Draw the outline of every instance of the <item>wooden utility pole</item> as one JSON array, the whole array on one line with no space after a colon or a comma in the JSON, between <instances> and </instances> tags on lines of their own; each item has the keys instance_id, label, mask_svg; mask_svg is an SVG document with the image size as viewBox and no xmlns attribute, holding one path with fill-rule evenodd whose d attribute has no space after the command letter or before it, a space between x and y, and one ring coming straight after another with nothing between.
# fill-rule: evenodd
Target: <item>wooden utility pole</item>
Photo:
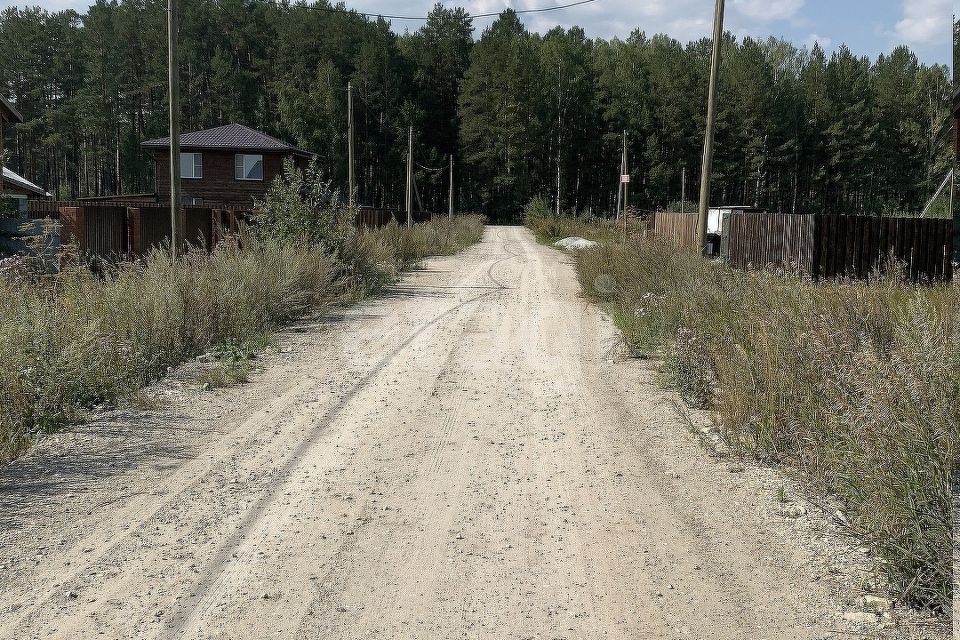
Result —
<instances>
[{"instance_id":1,"label":"wooden utility pole","mask_svg":"<svg viewBox=\"0 0 960 640\"><path fill-rule=\"evenodd\" d=\"M623 226L624 238L626 238L627 230L627 217L628 203L629 181L629 172L627 150L627 130L623 131L623 153L622 160L623 172L621 178L623 185Z\"/></svg>"},{"instance_id":2,"label":"wooden utility pole","mask_svg":"<svg viewBox=\"0 0 960 640\"><path fill-rule=\"evenodd\" d=\"M686 182L686 169L684 166L682 169L682 175L681 198L681 206L680 208L681 214L685 213Z\"/></svg>"},{"instance_id":3,"label":"wooden utility pole","mask_svg":"<svg viewBox=\"0 0 960 640\"><path fill-rule=\"evenodd\" d=\"M5 165L6 158L5 157L5 132L4 128L6 115L0 113L0 195L3 191L3 169Z\"/></svg>"},{"instance_id":4,"label":"wooden utility pole","mask_svg":"<svg viewBox=\"0 0 960 640\"><path fill-rule=\"evenodd\" d=\"M168 54L169 100L170 153L171 215L171 250L174 260L178 257L183 239L183 227L181 217L181 182L179 132L180 101L179 96L179 70L178 37L179 26L177 0L168 0Z\"/></svg>"},{"instance_id":5,"label":"wooden utility pole","mask_svg":"<svg viewBox=\"0 0 960 640\"><path fill-rule=\"evenodd\" d=\"M413 218L412 210L413 198L412 188L413 182L413 162L412 158L413 150L413 129L411 125L408 131L408 146L407 169L406 194L407 226L412 228Z\"/></svg>"},{"instance_id":6,"label":"wooden utility pole","mask_svg":"<svg viewBox=\"0 0 960 640\"><path fill-rule=\"evenodd\" d=\"M454 164L453 155L450 153L449 168L450 173L449 178L449 188L448 203L449 207L448 214L448 218L452 220L454 212Z\"/></svg>"},{"instance_id":7,"label":"wooden utility pole","mask_svg":"<svg viewBox=\"0 0 960 640\"><path fill-rule=\"evenodd\" d=\"M705 253L706 245L707 220L709 210L710 188L713 158L713 148L716 119L717 97L717 89L723 31L724 0L716 0L711 69L709 85L705 139L702 165L699 210L697 225L696 248Z\"/></svg>"},{"instance_id":8,"label":"wooden utility pole","mask_svg":"<svg viewBox=\"0 0 960 640\"><path fill-rule=\"evenodd\" d=\"M352 210L355 205L354 142L354 120L352 90L352 82L348 82L348 183L349 195L348 197L349 206Z\"/></svg>"}]
</instances>

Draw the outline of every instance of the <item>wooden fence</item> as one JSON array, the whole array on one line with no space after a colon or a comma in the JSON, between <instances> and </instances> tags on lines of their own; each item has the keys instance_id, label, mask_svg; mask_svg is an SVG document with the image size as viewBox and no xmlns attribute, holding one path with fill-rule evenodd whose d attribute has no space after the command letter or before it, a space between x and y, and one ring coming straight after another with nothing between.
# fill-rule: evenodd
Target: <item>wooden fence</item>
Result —
<instances>
[{"instance_id":1,"label":"wooden fence","mask_svg":"<svg viewBox=\"0 0 960 640\"><path fill-rule=\"evenodd\" d=\"M799 274L813 274L815 217L789 214L739 213L724 214L722 222L721 254L735 268L743 269L772 267L776 269Z\"/></svg>"},{"instance_id":2,"label":"wooden fence","mask_svg":"<svg viewBox=\"0 0 960 640\"><path fill-rule=\"evenodd\" d=\"M407 219L407 211L396 209L360 207L356 216L356 223L359 227L370 228L379 228L387 225L393 222L400 224L405 224ZM413 211L413 222L418 223L432 220L434 216L431 212L423 211Z\"/></svg>"},{"instance_id":3,"label":"wooden fence","mask_svg":"<svg viewBox=\"0 0 960 640\"><path fill-rule=\"evenodd\" d=\"M170 210L168 205L139 201L122 202L62 201L29 201L28 208L29 219L35 222L45 219L60 220L62 242L75 244L81 252L87 255L110 259L133 259L144 256L153 248L168 245L171 232ZM194 246L213 247L228 237L238 234L243 224L251 222L251 212L243 209L222 207L186 206L182 211L185 240ZM378 228L393 222L406 223L406 212L396 209L360 208L356 216L356 225L366 228ZM433 219L433 213L418 211L412 217L416 223Z\"/></svg>"},{"instance_id":4,"label":"wooden fence","mask_svg":"<svg viewBox=\"0 0 960 640\"><path fill-rule=\"evenodd\" d=\"M127 211L125 207L102 205L81 207L69 206L61 208L59 212L62 242L75 244L83 254L113 259L125 257L128 252L128 238Z\"/></svg>"},{"instance_id":5,"label":"wooden fence","mask_svg":"<svg viewBox=\"0 0 960 640\"><path fill-rule=\"evenodd\" d=\"M697 213L692 214L675 212L654 212L648 219L649 228L657 235L670 240L679 246L693 248L696 240Z\"/></svg>"},{"instance_id":6,"label":"wooden fence","mask_svg":"<svg viewBox=\"0 0 960 640\"><path fill-rule=\"evenodd\" d=\"M954 222L948 219L903 218L873 216L807 215L732 212L723 215L720 253L734 268L745 269L771 268L819 279L845 278L868 279L874 272L884 269L891 257L900 263L911 281L939 281L952 279ZM650 230L682 246L694 247L697 214L657 213L651 219Z\"/></svg>"},{"instance_id":7,"label":"wooden fence","mask_svg":"<svg viewBox=\"0 0 960 640\"><path fill-rule=\"evenodd\" d=\"M882 269L890 257L902 264L907 276L912 280L950 280L952 276L954 221L949 219L838 216L816 216L812 276L819 278L848 277L861 279L868 278L874 270Z\"/></svg>"}]
</instances>

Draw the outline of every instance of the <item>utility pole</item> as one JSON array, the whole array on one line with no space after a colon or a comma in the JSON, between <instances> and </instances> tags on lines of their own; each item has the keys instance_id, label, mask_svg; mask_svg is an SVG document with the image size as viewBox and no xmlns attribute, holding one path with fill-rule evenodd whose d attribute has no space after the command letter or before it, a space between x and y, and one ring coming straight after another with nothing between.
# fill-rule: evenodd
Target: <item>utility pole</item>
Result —
<instances>
[{"instance_id":1,"label":"utility pole","mask_svg":"<svg viewBox=\"0 0 960 640\"><path fill-rule=\"evenodd\" d=\"M624 195L626 185L623 181L623 177L626 173L625 153L621 153L621 161L618 180L617 200L616 207L616 220L619 221L623 210L623 193Z\"/></svg>"},{"instance_id":2,"label":"utility pole","mask_svg":"<svg viewBox=\"0 0 960 640\"><path fill-rule=\"evenodd\" d=\"M454 164L453 155L450 154L449 162L450 166L449 168L450 172L449 179L449 192L448 201L449 205L448 218L452 220L454 212Z\"/></svg>"},{"instance_id":3,"label":"utility pole","mask_svg":"<svg viewBox=\"0 0 960 640\"><path fill-rule=\"evenodd\" d=\"M412 200L413 196L412 192L413 176L413 162L412 158L413 150L413 128L411 125L408 131L408 146L407 169L406 196L407 228L412 227L413 220L412 207Z\"/></svg>"},{"instance_id":4,"label":"utility pole","mask_svg":"<svg viewBox=\"0 0 960 640\"><path fill-rule=\"evenodd\" d=\"M351 211L355 205L355 179L354 168L355 164L354 159L354 120L352 90L352 82L348 82L348 181L349 195L348 200Z\"/></svg>"},{"instance_id":5,"label":"utility pole","mask_svg":"<svg viewBox=\"0 0 960 640\"><path fill-rule=\"evenodd\" d=\"M713 160L713 148L716 119L717 97L717 89L723 31L724 0L716 0L712 57L707 110L707 117L701 179L699 210L697 225L696 248L701 252L705 252L706 242L707 221L709 209L710 186Z\"/></svg>"},{"instance_id":6,"label":"utility pole","mask_svg":"<svg viewBox=\"0 0 960 640\"><path fill-rule=\"evenodd\" d=\"M680 207L681 214L685 213L686 182L686 167L682 167L682 177L681 200L681 209Z\"/></svg>"},{"instance_id":7,"label":"utility pole","mask_svg":"<svg viewBox=\"0 0 960 640\"><path fill-rule=\"evenodd\" d=\"M178 37L179 26L177 0L168 0L168 53L169 99L170 157L171 198L171 252L175 260L180 252L180 244L183 239L183 228L180 214L181 208L181 197L179 127L180 104L179 95L179 70Z\"/></svg>"},{"instance_id":8,"label":"utility pole","mask_svg":"<svg viewBox=\"0 0 960 640\"><path fill-rule=\"evenodd\" d=\"M627 217L628 203L629 181L629 172L627 150L627 131L624 129L623 138L623 155L622 159L623 171L621 178L623 185L623 225L624 239L626 239L627 231Z\"/></svg>"}]
</instances>

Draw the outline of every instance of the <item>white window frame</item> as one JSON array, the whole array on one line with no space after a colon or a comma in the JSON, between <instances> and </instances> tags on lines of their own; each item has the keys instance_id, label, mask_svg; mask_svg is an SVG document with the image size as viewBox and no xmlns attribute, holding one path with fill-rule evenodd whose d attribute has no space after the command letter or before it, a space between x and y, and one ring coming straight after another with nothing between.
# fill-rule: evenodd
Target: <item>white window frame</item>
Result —
<instances>
[{"instance_id":1,"label":"white window frame","mask_svg":"<svg viewBox=\"0 0 960 640\"><path fill-rule=\"evenodd\" d=\"M190 152L180 152L180 175L181 179L203 179L203 170L202 153ZM191 175L185 175L184 166L192 168Z\"/></svg>"},{"instance_id":2,"label":"white window frame","mask_svg":"<svg viewBox=\"0 0 960 640\"><path fill-rule=\"evenodd\" d=\"M249 154L239 153L235 155L235 180L242 181L263 181L263 154ZM248 173L247 168L248 167L247 160L250 159L253 161L249 165L251 169L259 162L260 164L260 177L246 177Z\"/></svg>"}]
</instances>

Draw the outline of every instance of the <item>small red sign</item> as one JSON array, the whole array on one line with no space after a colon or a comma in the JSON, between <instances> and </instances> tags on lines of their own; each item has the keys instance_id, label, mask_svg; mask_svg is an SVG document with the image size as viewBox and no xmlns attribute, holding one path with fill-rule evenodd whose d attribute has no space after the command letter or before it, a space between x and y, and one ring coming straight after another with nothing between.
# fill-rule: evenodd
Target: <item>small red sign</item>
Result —
<instances>
[{"instance_id":1,"label":"small red sign","mask_svg":"<svg viewBox=\"0 0 960 640\"><path fill-rule=\"evenodd\" d=\"M629 183L630 181L630 175L628 174L623 174L625 175L621 175L621 183Z\"/></svg>"}]
</instances>

